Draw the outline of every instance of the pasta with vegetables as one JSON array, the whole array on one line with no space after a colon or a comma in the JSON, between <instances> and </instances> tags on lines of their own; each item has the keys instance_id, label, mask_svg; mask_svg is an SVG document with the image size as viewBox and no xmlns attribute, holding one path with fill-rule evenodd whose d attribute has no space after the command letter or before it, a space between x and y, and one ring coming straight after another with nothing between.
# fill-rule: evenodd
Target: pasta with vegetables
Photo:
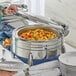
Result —
<instances>
[{"instance_id":1,"label":"pasta with vegetables","mask_svg":"<svg viewBox=\"0 0 76 76\"><path fill-rule=\"evenodd\" d=\"M23 39L29 40L40 41L45 40L49 40L55 38L57 36L56 33L48 31L41 29L36 29L34 30L30 30L26 31L19 36L20 37Z\"/></svg>"}]
</instances>

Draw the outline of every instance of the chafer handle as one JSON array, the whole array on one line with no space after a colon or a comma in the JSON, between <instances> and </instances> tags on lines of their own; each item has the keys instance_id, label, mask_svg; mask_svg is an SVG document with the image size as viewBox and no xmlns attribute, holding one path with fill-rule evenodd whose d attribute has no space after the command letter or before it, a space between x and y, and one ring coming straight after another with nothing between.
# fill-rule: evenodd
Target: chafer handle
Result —
<instances>
[{"instance_id":1,"label":"chafer handle","mask_svg":"<svg viewBox=\"0 0 76 76\"><path fill-rule=\"evenodd\" d=\"M60 25L62 26L63 30L62 32L64 37L68 35L69 33L69 26L64 24Z\"/></svg>"},{"instance_id":2,"label":"chafer handle","mask_svg":"<svg viewBox=\"0 0 76 76\"><path fill-rule=\"evenodd\" d=\"M48 57L48 53L47 46L46 44L43 48L45 52L46 50L46 55L44 59L47 59Z\"/></svg>"},{"instance_id":3,"label":"chafer handle","mask_svg":"<svg viewBox=\"0 0 76 76\"><path fill-rule=\"evenodd\" d=\"M33 56L31 52L30 51L28 58L28 64L30 67L33 66ZM29 72L29 68L26 69L22 71L24 72L25 76L31 76Z\"/></svg>"},{"instance_id":4,"label":"chafer handle","mask_svg":"<svg viewBox=\"0 0 76 76\"><path fill-rule=\"evenodd\" d=\"M68 35L69 33L69 26L66 24L62 22L55 20L51 19L51 21L57 24L57 27L60 26L64 29L62 31L64 36L64 37Z\"/></svg>"},{"instance_id":5,"label":"chafer handle","mask_svg":"<svg viewBox=\"0 0 76 76\"><path fill-rule=\"evenodd\" d=\"M64 41L64 35L61 31L60 33L61 39L61 54L64 53L65 53Z\"/></svg>"},{"instance_id":6,"label":"chafer handle","mask_svg":"<svg viewBox=\"0 0 76 76\"><path fill-rule=\"evenodd\" d=\"M28 58L28 64L30 67L33 66L33 56L30 50ZM25 69L27 70L23 70L25 74L25 76L31 76L29 72L29 68Z\"/></svg>"},{"instance_id":7,"label":"chafer handle","mask_svg":"<svg viewBox=\"0 0 76 76\"><path fill-rule=\"evenodd\" d=\"M31 52L30 51L28 58L28 63L30 67L33 66L33 56Z\"/></svg>"}]
</instances>

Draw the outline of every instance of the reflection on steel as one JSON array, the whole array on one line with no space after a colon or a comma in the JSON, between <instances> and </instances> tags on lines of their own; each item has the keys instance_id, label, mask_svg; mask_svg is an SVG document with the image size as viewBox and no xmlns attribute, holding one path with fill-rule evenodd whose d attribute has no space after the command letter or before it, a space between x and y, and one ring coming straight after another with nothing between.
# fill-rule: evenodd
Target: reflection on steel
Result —
<instances>
[{"instance_id":1,"label":"reflection on steel","mask_svg":"<svg viewBox=\"0 0 76 76\"><path fill-rule=\"evenodd\" d=\"M32 53L30 53L28 58L28 62L29 66L33 66L33 57Z\"/></svg>"},{"instance_id":2,"label":"reflection on steel","mask_svg":"<svg viewBox=\"0 0 76 76\"><path fill-rule=\"evenodd\" d=\"M5 49L2 49L2 56L1 61L3 62L7 60L4 58L5 53Z\"/></svg>"}]
</instances>

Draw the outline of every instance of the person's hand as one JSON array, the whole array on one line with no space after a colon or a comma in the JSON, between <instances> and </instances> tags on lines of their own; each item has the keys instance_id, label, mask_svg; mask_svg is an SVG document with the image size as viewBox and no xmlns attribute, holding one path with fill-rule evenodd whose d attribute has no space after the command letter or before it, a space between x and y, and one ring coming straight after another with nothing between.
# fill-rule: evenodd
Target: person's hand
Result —
<instances>
[{"instance_id":1,"label":"person's hand","mask_svg":"<svg viewBox=\"0 0 76 76\"><path fill-rule=\"evenodd\" d=\"M12 72L0 70L0 76L12 76L18 72L13 71L15 72L12 71Z\"/></svg>"},{"instance_id":2,"label":"person's hand","mask_svg":"<svg viewBox=\"0 0 76 76\"><path fill-rule=\"evenodd\" d=\"M14 13L18 12L18 8L16 7L17 6L11 5L7 8L9 14L16 14Z\"/></svg>"},{"instance_id":3,"label":"person's hand","mask_svg":"<svg viewBox=\"0 0 76 76\"><path fill-rule=\"evenodd\" d=\"M4 15L9 15L16 14L17 11L18 13L18 9L15 5L11 5L7 8L3 8L1 13Z\"/></svg>"}]
</instances>

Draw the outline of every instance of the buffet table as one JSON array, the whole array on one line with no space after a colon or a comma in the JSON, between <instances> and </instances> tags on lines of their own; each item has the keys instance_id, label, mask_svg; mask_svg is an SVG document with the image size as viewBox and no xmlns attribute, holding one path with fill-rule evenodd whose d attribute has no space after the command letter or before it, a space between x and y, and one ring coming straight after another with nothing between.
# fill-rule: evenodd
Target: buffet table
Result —
<instances>
[{"instance_id":1,"label":"buffet table","mask_svg":"<svg viewBox=\"0 0 76 76\"><path fill-rule=\"evenodd\" d=\"M30 68L30 72L31 76L44 76L48 75L48 76L52 75L53 76L57 76L61 74L59 68L58 70L58 65L59 65L57 60L53 61L52 61L44 63L37 65L33 66ZM12 56L11 53L12 52L9 52L6 48L5 51L6 49L4 57L7 61L15 61L22 62L20 60L16 58L15 60ZM65 44L66 52L72 52L76 51L76 49L73 48L65 43L64 46ZM2 57L2 51L1 50L5 48L1 46L3 45L0 45L0 60ZM22 71L17 74L13 76L19 76L23 75L24 76L24 72ZM27 64L27 66L28 66L28 65Z\"/></svg>"}]
</instances>

